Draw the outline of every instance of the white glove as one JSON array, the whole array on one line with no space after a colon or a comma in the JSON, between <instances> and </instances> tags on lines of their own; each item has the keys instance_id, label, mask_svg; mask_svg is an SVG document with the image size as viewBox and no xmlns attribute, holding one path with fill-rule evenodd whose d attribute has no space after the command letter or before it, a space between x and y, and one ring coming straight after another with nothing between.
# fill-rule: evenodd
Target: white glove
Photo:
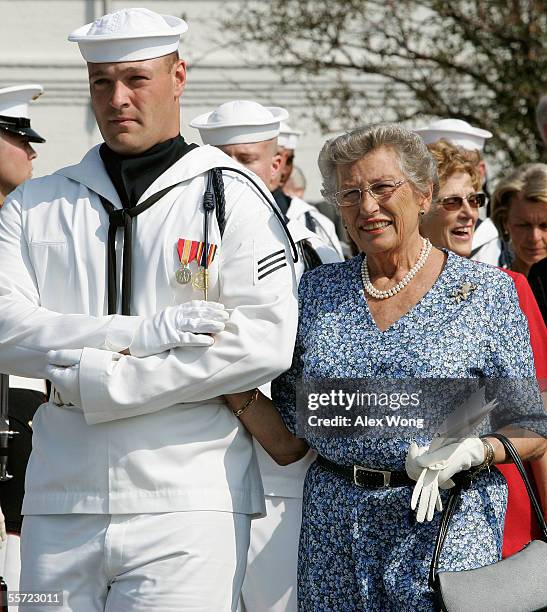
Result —
<instances>
[{"instance_id":1,"label":"white glove","mask_svg":"<svg viewBox=\"0 0 547 612\"><path fill-rule=\"evenodd\" d=\"M439 488L444 489L453 487L455 483L450 479L454 474L482 464L484 460L484 446L480 438L466 438L456 441L452 439L436 440L434 450L428 450L415 457L413 467L421 466L422 470L412 495L411 506L413 510L418 506L416 518L418 522L428 521L432 520L435 508L442 511L442 505L439 494Z\"/></svg>"},{"instance_id":2,"label":"white glove","mask_svg":"<svg viewBox=\"0 0 547 612\"><path fill-rule=\"evenodd\" d=\"M47 355L49 364L46 368L46 378L50 380L52 384L60 394L64 405L72 404L79 407L82 405L80 394L79 375L79 367L82 353L82 349L49 351Z\"/></svg>"},{"instance_id":3,"label":"white glove","mask_svg":"<svg viewBox=\"0 0 547 612\"><path fill-rule=\"evenodd\" d=\"M440 496L438 482L435 476L438 474L418 464L418 458L428 452L430 446L425 446L419 447L414 441L410 444L405 463L405 468L408 475L411 479L417 481L411 500L411 509L415 510L419 499L420 502L417 513L417 522L423 522L424 518L431 520L433 516L435 508L440 511L442 510L442 502Z\"/></svg>"},{"instance_id":4,"label":"white glove","mask_svg":"<svg viewBox=\"0 0 547 612\"><path fill-rule=\"evenodd\" d=\"M473 466L479 466L485 461L485 452L484 445L481 439L477 437L468 437L456 441L447 439L447 443L435 450L431 450L416 459L417 464L423 467L435 470L439 472L438 478L441 488L450 488L455 485L451 478L457 472L468 470Z\"/></svg>"},{"instance_id":5,"label":"white glove","mask_svg":"<svg viewBox=\"0 0 547 612\"><path fill-rule=\"evenodd\" d=\"M0 550L7 538L7 536L5 524L5 518L2 512L1 507L0 510Z\"/></svg>"},{"instance_id":6,"label":"white glove","mask_svg":"<svg viewBox=\"0 0 547 612\"><path fill-rule=\"evenodd\" d=\"M225 324L229 316L221 303L194 300L189 302L165 308L152 317L144 319L138 328L129 347L130 354L137 357L143 357L160 353L181 346L200 346L207 347L214 344L214 340L209 334L217 334L224 330Z\"/></svg>"}]
</instances>

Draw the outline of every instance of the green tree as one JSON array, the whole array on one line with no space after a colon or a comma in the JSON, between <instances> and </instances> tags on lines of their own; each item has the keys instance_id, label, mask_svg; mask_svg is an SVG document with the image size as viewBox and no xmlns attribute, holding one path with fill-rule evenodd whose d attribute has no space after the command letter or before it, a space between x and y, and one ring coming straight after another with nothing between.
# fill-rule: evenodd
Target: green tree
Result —
<instances>
[{"instance_id":1,"label":"green tree","mask_svg":"<svg viewBox=\"0 0 547 612\"><path fill-rule=\"evenodd\" d=\"M252 51L253 65L270 68L279 73L283 82L301 85L312 115L324 132L345 129L367 122L385 120L407 121L414 126L435 118L458 117L494 133L489 147L503 167L540 159L544 150L535 124L535 107L540 96L547 92L547 5L546 0L314 0L248 0L232 4L224 20L226 35L248 55Z\"/></svg>"}]
</instances>

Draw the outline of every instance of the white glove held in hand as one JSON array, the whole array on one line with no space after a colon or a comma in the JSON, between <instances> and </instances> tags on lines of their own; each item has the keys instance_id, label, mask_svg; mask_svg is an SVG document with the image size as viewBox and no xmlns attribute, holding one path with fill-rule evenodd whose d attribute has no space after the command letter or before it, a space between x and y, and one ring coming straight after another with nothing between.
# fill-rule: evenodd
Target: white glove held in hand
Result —
<instances>
[{"instance_id":1,"label":"white glove held in hand","mask_svg":"<svg viewBox=\"0 0 547 612\"><path fill-rule=\"evenodd\" d=\"M46 378L49 379L60 395L64 405L71 404L80 407L82 404L80 395L79 374L79 367L82 353L82 349L49 351L47 355L49 364L46 368Z\"/></svg>"},{"instance_id":2,"label":"white glove held in hand","mask_svg":"<svg viewBox=\"0 0 547 612\"><path fill-rule=\"evenodd\" d=\"M1 549L3 545L7 538L7 535L5 525L5 518L2 512L1 507L0 509L0 547Z\"/></svg>"},{"instance_id":3,"label":"white glove held in hand","mask_svg":"<svg viewBox=\"0 0 547 612\"><path fill-rule=\"evenodd\" d=\"M221 303L194 300L189 302L166 308L150 318L145 319L138 328L129 349L130 354L137 357L143 357L160 353L176 347L187 346L211 346L215 341L209 334L217 334L224 330L225 324L229 316Z\"/></svg>"},{"instance_id":4,"label":"white glove held in hand","mask_svg":"<svg viewBox=\"0 0 547 612\"><path fill-rule=\"evenodd\" d=\"M421 456L429 450L429 446L419 446L414 442L412 442L409 447L409 448L405 462L405 469L409 477L413 480L417 481L419 477L423 470L423 466L417 463L417 458Z\"/></svg>"},{"instance_id":5,"label":"white glove held in hand","mask_svg":"<svg viewBox=\"0 0 547 612\"><path fill-rule=\"evenodd\" d=\"M413 493L411 501L411 509L415 510L418 504L417 517L417 521L422 523L424 519L431 520L433 516L435 508L440 511L442 510L442 502L440 496L438 482L436 477L438 473L429 470L418 464L418 458L428 452L429 446L418 447L415 442L412 442L409 448L405 462L405 468L407 473L410 478L417 481Z\"/></svg>"},{"instance_id":6,"label":"white glove held in hand","mask_svg":"<svg viewBox=\"0 0 547 612\"><path fill-rule=\"evenodd\" d=\"M451 478L454 474L482 464L484 460L484 446L480 438L465 438L458 441L446 440L442 446L438 446L440 440L435 440L436 449L417 454L414 450L412 468L422 467L422 471L418 479L412 495L411 506L413 510L417 508L416 518L418 522L428 521L432 520L435 508L442 511L442 505L439 494L439 488L446 489L455 485Z\"/></svg>"},{"instance_id":7,"label":"white glove held in hand","mask_svg":"<svg viewBox=\"0 0 547 612\"><path fill-rule=\"evenodd\" d=\"M477 437L471 437L454 441L454 439L449 440L441 447L423 454L416 459L417 464L423 467L435 470L439 472L438 480L439 484L442 488L449 488L455 485L451 478L455 474L461 471L469 470L473 466L479 466L485 461L485 454L484 445L481 439Z\"/></svg>"}]
</instances>

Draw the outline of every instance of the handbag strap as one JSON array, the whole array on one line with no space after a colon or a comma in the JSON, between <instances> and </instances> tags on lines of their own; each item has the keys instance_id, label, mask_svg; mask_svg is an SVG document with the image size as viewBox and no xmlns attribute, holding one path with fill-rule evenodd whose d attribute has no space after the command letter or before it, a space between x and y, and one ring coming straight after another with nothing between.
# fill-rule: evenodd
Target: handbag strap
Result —
<instances>
[{"instance_id":1,"label":"handbag strap","mask_svg":"<svg viewBox=\"0 0 547 612\"><path fill-rule=\"evenodd\" d=\"M448 531L449 525L455 511L456 506L461 494L462 489L467 488L470 484L473 476L477 474L477 471L457 474L452 477L456 484L453 488L442 514L439 530L436 539L431 562L428 580L428 585L431 590L435 590L439 560ZM541 509L521 459L515 448L508 438L498 433L488 434L488 436L498 439L503 445L507 454L511 459L515 465L524 483L530 499L531 505L539 525L543 540L547 543L547 526L542 514Z\"/></svg>"},{"instance_id":2,"label":"handbag strap","mask_svg":"<svg viewBox=\"0 0 547 612\"><path fill-rule=\"evenodd\" d=\"M528 493L533 511L538 522L543 540L547 543L547 525L543 517L542 511L522 461L513 444L506 437L501 434L493 433L495 434L489 434L489 437L495 437L503 444L507 453L511 458L518 470L522 478Z\"/></svg>"}]
</instances>

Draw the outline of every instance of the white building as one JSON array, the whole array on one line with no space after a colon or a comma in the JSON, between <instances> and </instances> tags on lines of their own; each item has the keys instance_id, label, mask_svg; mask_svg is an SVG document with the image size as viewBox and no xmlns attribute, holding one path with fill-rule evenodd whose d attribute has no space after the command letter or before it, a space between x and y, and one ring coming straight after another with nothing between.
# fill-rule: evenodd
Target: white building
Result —
<instances>
[{"instance_id":1,"label":"white building","mask_svg":"<svg viewBox=\"0 0 547 612\"><path fill-rule=\"evenodd\" d=\"M325 139L314 125L301 117L307 102L298 83L282 86L277 76L266 70L249 69L235 50L222 47L222 34L219 16L232 5L237 4L235 0L52 0L0 0L0 87L32 82L44 85L45 93L32 107L33 127L48 140L46 144L37 146L39 156L35 162L35 176L43 175L63 166L77 162L89 147L101 141L90 106L86 68L76 44L67 42L67 35L74 29L107 12L130 6L145 6L159 13L181 16L189 23L189 31L183 38L180 50L189 65L188 81L181 105L183 134L187 140L200 143L199 134L187 125L193 117L231 99L252 99L264 104L285 106L291 113L290 124L306 132L296 153L298 165L303 169L308 181L307 200L320 200L320 180L316 162L319 150Z\"/></svg>"}]
</instances>

